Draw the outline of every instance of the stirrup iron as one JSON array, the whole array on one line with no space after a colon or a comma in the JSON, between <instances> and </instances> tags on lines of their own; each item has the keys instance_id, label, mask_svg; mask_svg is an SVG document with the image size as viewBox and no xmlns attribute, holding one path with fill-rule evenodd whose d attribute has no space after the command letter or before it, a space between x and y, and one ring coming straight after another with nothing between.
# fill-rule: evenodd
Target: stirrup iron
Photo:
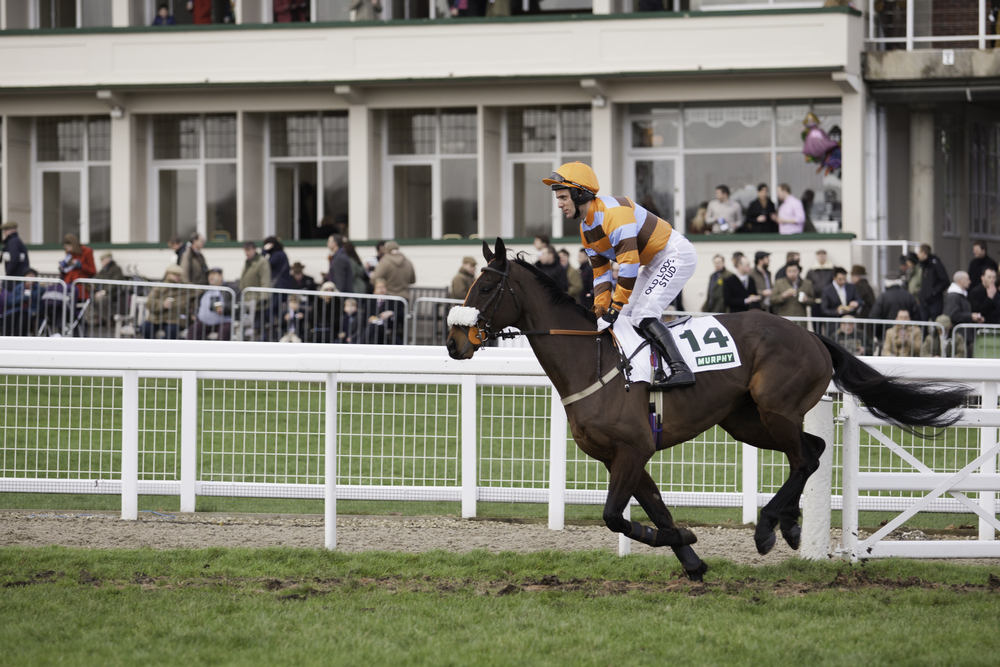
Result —
<instances>
[{"instance_id":1,"label":"stirrup iron","mask_svg":"<svg viewBox=\"0 0 1000 667\"><path fill-rule=\"evenodd\" d=\"M667 378L663 369L658 367L654 372L650 388L665 390L690 386L695 384L695 377L684 360L668 328L656 318L645 318L640 323L640 328L646 338L659 349L672 374Z\"/></svg>"}]
</instances>

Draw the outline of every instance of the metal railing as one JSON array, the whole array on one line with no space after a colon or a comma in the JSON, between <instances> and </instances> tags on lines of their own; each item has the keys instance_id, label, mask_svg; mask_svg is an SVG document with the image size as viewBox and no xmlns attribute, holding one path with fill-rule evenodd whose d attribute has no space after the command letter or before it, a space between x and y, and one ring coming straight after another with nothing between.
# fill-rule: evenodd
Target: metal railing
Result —
<instances>
[{"instance_id":1,"label":"metal railing","mask_svg":"<svg viewBox=\"0 0 1000 667\"><path fill-rule=\"evenodd\" d=\"M452 307L463 304L463 300L457 299L430 297L419 297L413 303L410 324L411 338L410 343L414 345L444 345L448 334L447 316Z\"/></svg>"},{"instance_id":2,"label":"metal railing","mask_svg":"<svg viewBox=\"0 0 1000 667\"><path fill-rule=\"evenodd\" d=\"M901 48L911 51L917 48L971 48L986 49L988 41L996 44L999 35L988 33L991 23L995 34L997 17L990 14L987 0L970 0L945 8L934 8L930 0L922 2L915 0L882 0L881 11L876 11L876 0L869 0L867 4L867 43L884 49Z\"/></svg>"},{"instance_id":3,"label":"metal railing","mask_svg":"<svg viewBox=\"0 0 1000 667\"><path fill-rule=\"evenodd\" d=\"M239 339L266 342L287 342L373 344L404 344L407 340L407 328L409 309L407 300L397 296L360 293L336 292L253 287L244 289L240 298ZM347 300L354 300L357 310L352 314L346 313ZM290 307L291 297L298 297L298 307ZM383 303L382 310L377 306L380 299Z\"/></svg>"},{"instance_id":4,"label":"metal railing","mask_svg":"<svg viewBox=\"0 0 1000 667\"><path fill-rule=\"evenodd\" d=\"M954 326L951 337L952 342L956 337L963 336L965 342L966 356L971 358L990 359L1000 358L1000 325L990 324L976 324L965 323Z\"/></svg>"},{"instance_id":5,"label":"metal railing","mask_svg":"<svg viewBox=\"0 0 1000 667\"><path fill-rule=\"evenodd\" d=\"M0 334L7 336L39 336L56 334L65 335L67 328L73 321L70 317L70 286L58 278L6 276L0 279Z\"/></svg>"},{"instance_id":6,"label":"metal railing","mask_svg":"<svg viewBox=\"0 0 1000 667\"><path fill-rule=\"evenodd\" d=\"M936 331L939 336L944 337L944 328L935 322L861 319L855 318L850 319L822 317L786 317L785 319L805 325L810 330L831 338L853 353L860 356L902 356L917 357L921 356L921 347L926 336ZM896 327L892 338L902 343L900 350L903 354L886 354L884 347L889 330Z\"/></svg>"}]
</instances>

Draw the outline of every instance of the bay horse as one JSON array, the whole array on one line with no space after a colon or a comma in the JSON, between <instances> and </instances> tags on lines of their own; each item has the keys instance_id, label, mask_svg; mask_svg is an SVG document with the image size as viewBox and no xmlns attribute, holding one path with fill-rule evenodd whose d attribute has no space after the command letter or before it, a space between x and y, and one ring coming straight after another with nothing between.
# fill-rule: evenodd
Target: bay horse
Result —
<instances>
[{"instance_id":1,"label":"bay horse","mask_svg":"<svg viewBox=\"0 0 1000 667\"><path fill-rule=\"evenodd\" d=\"M664 397L660 450L688 441L717 424L740 442L786 454L790 468L789 477L761 511L753 539L760 554L767 554L776 543L775 525L792 549L800 547L799 500L807 479L817 468L826 442L802 429L804 415L822 398L832 380L842 391L856 395L876 415L904 428L949 426L957 421L970 389L960 385L908 383L885 376L832 341L777 316L757 311L716 316L735 344L742 364L737 367L698 374L695 386L672 390ZM628 393L621 373L599 379L606 369L615 370L620 361L609 331L597 333L595 316L562 291L556 283L521 257L509 258L500 238L492 251L484 240L483 253L487 264L476 279L449 330L446 346L452 359L466 359L505 328L514 326L526 335L539 362L564 401L574 441L589 456L601 462L609 472L608 494L602 517L609 529L654 547L671 546L689 578L700 582L708 568L690 546L698 540L691 531L675 524L645 466L657 449L649 422L649 384L637 382ZM636 498L656 528L624 519L623 512L631 497Z\"/></svg>"}]
</instances>

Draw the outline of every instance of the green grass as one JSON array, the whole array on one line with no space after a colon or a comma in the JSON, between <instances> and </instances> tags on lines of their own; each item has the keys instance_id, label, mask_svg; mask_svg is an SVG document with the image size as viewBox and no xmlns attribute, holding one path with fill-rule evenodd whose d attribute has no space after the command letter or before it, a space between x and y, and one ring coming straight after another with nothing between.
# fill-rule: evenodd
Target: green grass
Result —
<instances>
[{"instance_id":1,"label":"green grass","mask_svg":"<svg viewBox=\"0 0 1000 667\"><path fill-rule=\"evenodd\" d=\"M996 631L997 569L891 560L852 566L794 560L768 567L740 566L713 560L704 586L677 579L678 563L670 556L616 556L603 552L509 554L431 552L418 555L378 553L346 554L305 549L97 550L0 548L0 665L87 664L126 665L533 665L759 665L763 664L994 665L1000 641Z\"/></svg>"}]
</instances>

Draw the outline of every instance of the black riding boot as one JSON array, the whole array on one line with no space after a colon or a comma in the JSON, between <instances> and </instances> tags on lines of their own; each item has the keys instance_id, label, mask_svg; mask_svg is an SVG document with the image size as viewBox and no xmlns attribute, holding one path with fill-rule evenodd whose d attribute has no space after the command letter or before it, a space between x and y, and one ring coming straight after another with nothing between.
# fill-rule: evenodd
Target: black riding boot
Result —
<instances>
[{"instance_id":1,"label":"black riding boot","mask_svg":"<svg viewBox=\"0 0 1000 667\"><path fill-rule=\"evenodd\" d=\"M651 388L660 389L669 389L690 386L695 384L694 374L689 369L675 343L671 334L666 326L656 318L644 318L640 323L640 329L649 341L658 348L671 371L671 375L667 379L662 369L656 369Z\"/></svg>"}]
</instances>

